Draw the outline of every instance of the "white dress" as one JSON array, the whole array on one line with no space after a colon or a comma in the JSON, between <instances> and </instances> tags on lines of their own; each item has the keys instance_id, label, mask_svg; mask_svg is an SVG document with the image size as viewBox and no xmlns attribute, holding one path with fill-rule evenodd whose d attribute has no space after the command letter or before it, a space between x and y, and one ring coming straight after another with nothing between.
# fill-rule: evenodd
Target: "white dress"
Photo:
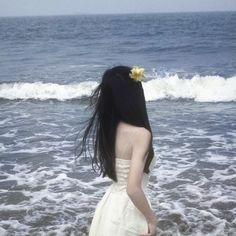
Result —
<instances>
[{"instance_id":1,"label":"white dress","mask_svg":"<svg viewBox=\"0 0 236 236\"><path fill-rule=\"evenodd\" d=\"M89 230L89 236L138 236L143 233L148 233L148 225L146 220L143 214L139 210L133 203L127 194L126 189L130 164L130 160L116 158L116 164L117 182L113 181L113 182L107 189L105 193L102 198L97 205L95 211ZM142 188L147 198L149 204L152 209L152 206L148 194L148 185L150 174L155 164L155 155L152 160L149 168L150 170L149 174L144 173L142 181Z\"/></svg>"}]
</instances>

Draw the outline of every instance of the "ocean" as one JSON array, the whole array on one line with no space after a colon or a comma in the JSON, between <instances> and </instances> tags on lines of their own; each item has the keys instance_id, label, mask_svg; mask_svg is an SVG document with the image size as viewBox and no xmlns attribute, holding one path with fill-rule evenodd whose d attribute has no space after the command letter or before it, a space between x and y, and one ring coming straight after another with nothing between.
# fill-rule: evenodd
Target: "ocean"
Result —
<instances>
[{"instance_id":1,"label":"ocean","mask_svg":"<svg viewBox=\"0 0 236 236\"><path fill-rule=\"evenodd\" d=\"M150 121L154 137L153 143L157 161L151 174L149 188L151 201L158 219L158 231L160 236L236 236L236 230L236 12L207 12L203 13L169 13L147 14L47 16L23 17L0 17L0 235L60 235L82 236L88 234L88 230L96 205L112 182L107 177L103 178L92 171L90 159L81 158L75 163L76 136L81 130L80 122L89 117L90 111L85 109L88 103L82 99L88 97L99 82L104 71L108 68L118 65L138 65L145 68L145 81L142 82Z\"/></svg>"}]
</instances>

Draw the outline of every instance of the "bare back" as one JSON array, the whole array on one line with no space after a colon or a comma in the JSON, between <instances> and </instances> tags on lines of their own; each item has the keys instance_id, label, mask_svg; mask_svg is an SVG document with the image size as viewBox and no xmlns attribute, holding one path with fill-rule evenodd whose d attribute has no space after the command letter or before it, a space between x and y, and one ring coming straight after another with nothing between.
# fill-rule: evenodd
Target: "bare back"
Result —
<instances>
[{"instance_id":1,"label":"bare back","mask_svg":"<svg viewBox=\"0 0 236 236\"><path fill-rule=\"evenodd\" d=\"M132 139L134 138L135 132L136 132L138 128L124 122L120 122L117 127L116 133L115 150L116 158L125 159L125 160L129 160L131 159L132 151Z\"/></svg>"}]
</instances>

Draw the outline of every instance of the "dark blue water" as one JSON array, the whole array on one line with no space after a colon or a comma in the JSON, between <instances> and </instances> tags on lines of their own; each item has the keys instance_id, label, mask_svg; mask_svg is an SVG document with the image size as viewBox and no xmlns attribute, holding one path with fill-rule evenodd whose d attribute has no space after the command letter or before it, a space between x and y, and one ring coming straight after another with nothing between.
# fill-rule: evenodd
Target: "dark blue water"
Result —
<instances>
[{"instance_id":1,"label":"dark blue water","mask_svg":"<svg viewBox=\"0 0 236 236\"><path fill-rule=\"evenodd\" d=\"M150 122L153 130L155 154L158 159L150 180L150 191L151 201L158 218L158 230L161 235L221 236L225 235L236 236L236 154L236 29L236 12L226 12L224 13L189 13L118 15L62 16L38 17L10 17L0 18L0 235L87 235L89 225L96 205L111 182L106 178L102 178L93 173L89 162L81 159L75 168L74 158L75 136L81 128L78 123L90 115L83 109L87 106L79 98L89 95L98 83L105 69L118 64L138 65L145 68L146 80L143 84Z\"/></svg>"},{"instance_id":2,"label":"dark blue water","mask_svg":"<svg viewBox=\"0 0 236 236\"><path fill-rule=\"evenodd\" d=\"M119 63L126 64L136 64L141 65L150 70L154 67L158 73L166 72L207 75L219 75L225 77L235 76L236 60L236 12L230 12L226 13L184 13L132 15L120 15L106 16L102 15L90 16L69 16L35 17L1 18L0 25L1 81L50 81L65 82L78 81L81 76L84 80L90 77L96 80L98 71L100 72L105 68L90 70L93 65L105 66Z\"/></svg>"}]
</instances>

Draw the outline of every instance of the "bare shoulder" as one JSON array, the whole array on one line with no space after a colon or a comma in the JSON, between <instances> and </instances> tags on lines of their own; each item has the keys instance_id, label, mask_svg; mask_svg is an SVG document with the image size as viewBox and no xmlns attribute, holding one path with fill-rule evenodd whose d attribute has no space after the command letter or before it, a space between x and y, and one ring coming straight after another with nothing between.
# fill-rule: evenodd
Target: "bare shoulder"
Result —
<instances>
[{"instance_id":1,"label":"bare shoulder","mask_svg":"<svg viewBox=\"0 0 236 236\"><path fill-rule=\"evenodd\" d=\"M147 129L143 127L135 127L134 129L133 127L132 134L133 138L132 139L133 148L138 149L148 149L151 139L151 132Z\"/></svg>"},{"instance_id":2,"label":"bare shoulder","mask_svg":"<svg viewBox=\"0 0 236 236\"><path fill-rule=\"evenodd\" d=\"M133 131L135 137L137 138L148 139L148 140L151 139L151 132L147 129L143 127L135 127Z\"/></svg>"},{"instance_id":3,"label":"bare shoulder","mask_svg":"<svg viewBox=\"0 0 236 236\"><path fill-rule=\"evenodd\" d=\"M136 141L133 143L137 143L138 141L142 142L146 140L148 142L150 141L151 137L151 132L147 129L143 127L134 126L129 124L123 123L122 122L123 127L123 131L124 135L126 135L131 136L133 141ZM122 129L122 126L121 127Z\"/></svg>"},{"instance_id":4,"label":"bare shoulder","mask_svg":"<svg viewBox=\"0 0 236 236\"><path fill-rule=\"evenodd\" d=\"M138 133L150 138L151 138L151 132L147 129L143 127L137 127L138 132L137 130Z\"/></svg>"}]
</instances>

